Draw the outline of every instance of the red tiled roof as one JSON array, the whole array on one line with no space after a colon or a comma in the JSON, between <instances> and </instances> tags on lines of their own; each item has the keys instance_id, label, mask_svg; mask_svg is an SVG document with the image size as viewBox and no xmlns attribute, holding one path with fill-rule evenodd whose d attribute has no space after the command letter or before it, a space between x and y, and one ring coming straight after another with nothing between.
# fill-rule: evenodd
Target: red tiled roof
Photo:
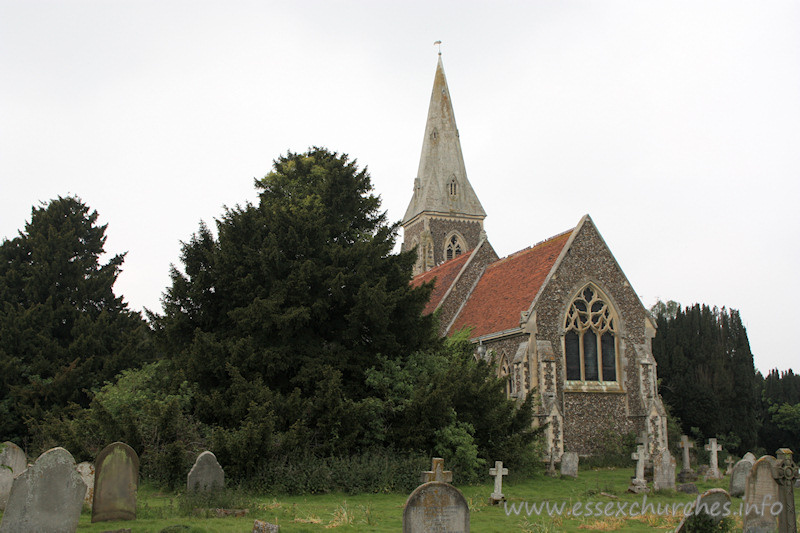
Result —
<instances>
[{"instance_id":1,"label":"red tiled roof","mask_svg":"<svg viewBox=\"0 0 800 533\"><path fill-rule=\"evenodd\" d=\"M431 314L436 308L472 253L472 250L458 256L414 277L411 281L412 287L417 287L426 282L436 281L430 299L423 312L425 314Z\"/></svg>"},{"instance_id":2,"label":"red tiled roof","mask_svg":"<svg viewBox=\"0 0 800 533\"><path fill-rule=\"evenodd\" d=\"M452 333L466 327L473 327L472 337L508 330L519 326L521 312L527 310L538 293L545 279L551 270L573 230L569 230L527 249L518 252L489 265L450 329Z\"/></svg>"}]
</instances>

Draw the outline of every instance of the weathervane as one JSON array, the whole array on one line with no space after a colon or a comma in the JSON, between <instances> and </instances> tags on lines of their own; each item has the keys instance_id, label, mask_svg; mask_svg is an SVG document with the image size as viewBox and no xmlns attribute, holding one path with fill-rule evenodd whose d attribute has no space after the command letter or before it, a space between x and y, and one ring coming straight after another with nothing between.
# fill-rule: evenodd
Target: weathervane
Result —
<instances>
[{"instance_id":1,"label":"weathervane","mask_svg":"<svg viewBox=\"0 0 800 533\"><path fill-rule=\"evenodd\" d=\"M442 41L440 40L438 40L433 43L436 46L438 46L438 55L441 56L441 47Z\"/></svg>"}]
</instances>

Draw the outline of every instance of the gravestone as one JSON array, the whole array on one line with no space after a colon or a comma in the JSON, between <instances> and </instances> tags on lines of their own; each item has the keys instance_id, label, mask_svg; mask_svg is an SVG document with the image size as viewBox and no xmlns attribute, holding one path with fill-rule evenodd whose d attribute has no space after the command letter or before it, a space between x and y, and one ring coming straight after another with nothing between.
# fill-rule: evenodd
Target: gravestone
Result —
<instances>
[{"instance_id":1,"label":"gravestone","mask_svg":"<svg viewBox=\"0 0 800 533\"><path fill-rule=\"evenodd\" d=\"M505 500L505 498L502 492L502 477L509 474L508 469L503 467L502 461L496 461L495 466L489 470L489 475L494 477L494 491L490 497L490 503L493 505Z\"/></svg>"},{"instance_id":2,"label":"gravestone","mask_svg":"<svg viewBox=\"0 0 800 533\"><path fill-rule=\"evenodd\" d=\"M403 526L403 533L419 533L442 532L465 533L470 531L470 521L469 508L466 500L460 491L447 483L432 481L419 486L411 494L405 503L402 520Z\"/></svg>"},{"instance_id":3,"label":"gravestone","mask_svg":"<svg viewBox=\"0 0 800 533\"><path fill-rule=\"evenodd\" d=\"M44 452L35 463L15 478L0 525L0 533L74 532L77 528L86 487L77 471L74 459L68 451L59 447Z\"/></svg>"},{"instance_id":4,"label":"gravestone","mask_svg":"<svg viewBox=\"0 0 800 533\"><path fill-rule=\"evenodd\" d=\"M747 460L754 464L755 463L757 459L753 453L752 452L748 452L744 455L743 460Z\"/></svg>"},{"instance_id":5,"label":"gravestone","mask_svg":"<svg viewBox=\"0 0 800 533\"><path fill-rule=\"evenodd\" d=\"M777 460L771 456L763 456L755 462L746 479L744 501L743 532L748 533L772 532L777 530L777 513L773 513L773 506L780 505L779 487L773 476L773 469Z\"/></svg>"},{"instance_id":6,"label":"gravestone","mask_svg":"<svg viewBox=\"0 0 800 533\"><path fill-rule=\"evenodd\" d=\"M562 455L560 469L561 476L567 476L575 478L578 477L579 455L575 452L566 452Z\"/></svg>"},{"instance_id":7,"label":"gravestone","mask_svg":"<svg viewBox=\"0 0 800 533\"><path fill-rule=\"evenodd\" d=\"M84 500L84 504L91 507L93 501L95 472L94 465L88 462L82 462L77 465L76 469L81 476L84 482L88 486Z\"/></svg>"},{"instance_id":8,"label":"gravestone","mask_svg":"<svg viewBox=\"0 0 800 533\"><path fill-rule=\"evenodd\" d=\"M722 479L722 475L718 466L718 452L724 450L717 442L716 438L710 438L708 444L706 444L705 449L710 452L709 457L710 464L706 475L706 479Z\"/></svg>"},{"instance_id":9,"label":"gravestone","mask_svg":"<svg viewBox=\"0 0 800 533\"><path fill-rule=\"evenodd\" d=\"M676 486L676 461L667 449L662 449L656 453L653 460L654 464L654 475L653 486L654 490L675 490Z\"/></svg>"},{"instance_id":10,"label":"gravestone","mask_svg":"<svg viewBox=\"0 0 800 533\"><path fill-rule=\"evenodd\" d=\"M736 463L733 469L730 480L729 492L732 497L740 497L744 495L745 491L745 486L748 474L752 468L754 463L746 458L744 458Z\"/></svg>"},{"instance_id":11,"label":"gravestone","mask_svg":"<svg viewBox=\"0 0 800 533\"><path fill-rule=\"evenodd\" d=\"M139 460L135 451L129 445L119 442L115 442L102 450L95 460L95 491L92 508L92 523L104 521L131 520L136 520L136 508L138 481Z\"/></svg>"},{"instance_id":12,"label":"gravestone","mask_svg":"<svg viewBox=\"0 0 800 533\"><path fill-rule=\"evenodd\" d=\"M631 484L628 489L629 492L632 492L637 494L642 493L647 491L647 484L644 478L644 468L647 456L644 445L637 445L637 451L630 456L637 461L636 470L636 476L632 479Z\"/></svg>"},{"instance_id":13,"label":"gravestone","mask_svg":"<svg viewBox=\"0 0 800 533\"><path fill-rule=\"evenodd\" d=\"M0 511L4 510L10 493L14 478L20 475L27 467L27 459L24 452L14 443L6 441L0 444Z\"/></svg>"},{"instance_id":14,"label":"gravestone","mask_svg":"<svg viewBox=\"0 0 800 533\"><path fill-rule=\"evenodd\" d=\"M213 453L209 451L203 451L197 458L193 466L187 476L187 490L192 491L211 491L224 488L224 472Z\"/></svg>"},{"instance_id":15,"label":"gravestone","mask_svg":"<svg viewBox=\"0 0 800 533\"><path fill-rule=\"evenodd\" d=\"M678 527L675 529L675 533L682 533L688 531L714 531L721 520L731 514L731 499L727 492L723 489L715 488L707 491L698 497L692 506L692 511L684 516Z\"/></svg>"},{"instance_id":16,"label":"gravestone","mask_svg":"<svg viewBox=\"0 0 800 533\"><path fill-rule=\"evenodd\" d=\"M733 471L733 466L735 462L735 461L732 456L729 455L726 459L725 461L726 465L726 468L725 475L731 475Z\"/></svg>"},{"instance_id":17,"label":"gravestone","mask_svg":"<svg viewBox=\"0 0 800 533\"><path fill-rule=\"evenodd\" d=\"M444 471L444 458L432 458L432 467L431 471L422 472L421 477L421 482L425 483L434 481L451 483L453 478L452 471Z\"/></svg>"},{"instance_id":18,"label":"gravestone","mask_svg":"<svg viewBox=\"0 0 800 533\"><path fill-rule=\"evenodd\" d=\"M797 533L797 527L794 494L793 490L795 481L799 479L798 472L798 465L792 460L793 452L787 448L782 448L777 451L776 456L777 461L773 469L773 477L779 487L779 495L782 506L781 511L778 517L778 529L779 533Z\"/></svg>"},{"instance_id":19,"label":"gravestone","mask_svg":"<svg viewBox=\"0 0 800 533\"><path fill-rule=\"evenodd\" d=\"M555 467L555 459L556 451L554 447L550 452L549 457L548 467L546 472L548 476L553 477L558 477L558 473Z\"/></svg>"},{"instance_id":20,"label":"gravestone","mask_svg":"<svg viewBox=\"0 0 800 533\"><path fill-rule=\"evenodd\" d=\"M689 481L695 481L698 477L691 468L690 457L690 449L694 447L694 443L690 441L686 435L682 435L678 445L682 450L682 458L683 460L682 469L678 475L678 480L682 483Z\"/></svg>"}]
</instances>

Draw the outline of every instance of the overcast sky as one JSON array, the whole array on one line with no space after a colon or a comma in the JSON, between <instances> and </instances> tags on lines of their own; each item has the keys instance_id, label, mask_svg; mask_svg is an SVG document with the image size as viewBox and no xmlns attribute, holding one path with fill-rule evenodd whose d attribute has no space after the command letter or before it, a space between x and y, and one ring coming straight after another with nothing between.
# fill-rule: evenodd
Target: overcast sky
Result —
<instances>
[{"instance_id":1,"label":"overcast sky","mask_svg":"<svg viewBox=\"0 0 800 533\"><path fill-rule=\"evenodd\" d=\"M351 155L368 168L391 221L400 220L412 195L437 57L433 41L440 40L469 178L488 215L484 227L501 257L568 229L589 212L646 307L660 298L740 309L759 370L799 368L795 344L794 299L800 296L800 6L798 0L453 2L449 1L278 2L118 1L0 1L0 237L13 238L30 217L31 206L61 195L77 194L108 223L107 252L129 252L115 289L136 309L160 310L159 298L169 282L168 270L202 219L210 223L228 206L255 200L254 179L266 175L277 155L318 145Z\"/></svg>"}]
</instances>

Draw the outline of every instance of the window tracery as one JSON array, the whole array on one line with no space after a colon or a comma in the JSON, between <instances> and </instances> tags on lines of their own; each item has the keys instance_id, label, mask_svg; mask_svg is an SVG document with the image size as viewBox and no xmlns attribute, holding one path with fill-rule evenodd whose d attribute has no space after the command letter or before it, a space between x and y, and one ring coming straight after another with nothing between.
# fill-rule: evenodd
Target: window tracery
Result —
<instances>
[{"instance_id":1,"label":"window tracery","mask_svg":"<svg viewBox=\"0 0 800 533\"><path fill-rule=\"evenodd\" d=\"M617 356L616 321L614 313L597 289L590 285L583 289L573 301L566 316L564 344L567 381L584 381L613 382L617 381Z\"/></svg>"}]
</instances>

